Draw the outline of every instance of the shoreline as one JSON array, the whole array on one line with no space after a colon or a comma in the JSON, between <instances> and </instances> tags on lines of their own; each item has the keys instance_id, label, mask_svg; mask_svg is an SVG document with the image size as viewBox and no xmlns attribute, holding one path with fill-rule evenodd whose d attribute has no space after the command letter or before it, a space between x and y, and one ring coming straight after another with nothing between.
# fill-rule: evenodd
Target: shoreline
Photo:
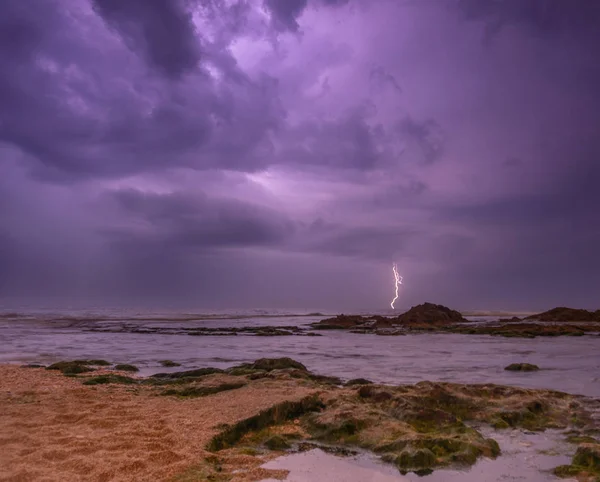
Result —
<instances>
[{"instance_id":1,"label":"shoreline","mask_svg":"<svg viewBox=\"0 0 600 482\"><path fill-rule=\"evenodd\" d=\"M90 372L69 373L76 365L63 365L66 374L42 368L24 368L8 364L0 365L0 462L5 480L141 480L210 480L257 481L268 478L282 480L287 471L268 471L260 466L285 453L324 443L347 451L360 446L405 471L439 469L459 463L469 467L481 457L497 457L497 444L462 422L484 423L498 430L541 430L558 427L570 432L577 446L596 440L600 429L598 420L590 416L588 405L593 399L547 390L526 389L489 384L471 385L426 382L399 386L377 385L364 380L343 383L338 379L312 373L300 364L289 359L263 360L225 370L205 369L145 377L94 366Z\"/></svg>"}]
</instances>

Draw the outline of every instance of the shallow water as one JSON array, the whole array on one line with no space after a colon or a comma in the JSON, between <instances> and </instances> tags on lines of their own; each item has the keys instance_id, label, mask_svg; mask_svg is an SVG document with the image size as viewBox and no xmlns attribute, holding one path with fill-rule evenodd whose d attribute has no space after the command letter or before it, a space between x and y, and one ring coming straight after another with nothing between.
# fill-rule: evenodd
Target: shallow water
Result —
<instances>
[{"instance_id":1,"label":"shallow water","mask_svg":"<svg viewBox=\"0 0 600 482\"><path fill-rule=\"evenodd\" d=\"M96 332L91 329L114 329L124 324L137 327L219 327L305 325L323 318L323 316L291 316L272 313L192 315L188 314L137 314L133 316L114 312L99 321L97 314L85 313L65 320L62 314L30 313L16 317L0 318L0 362L32 362L49 363L60 360L80 358L102 358L115 362L137 364L144 375L168 370L160 366L158 360L169 359L181 363L184 368L212 366L225 367L263 357L291 357L305 364L310 370L347 379L361 377L388 384L414 383L425 380L471 383L494 383L537 388L547 388L596 397L600 397L600 336L594 336L523 339L473 335L447 334L420 334L401 336L383 336L322 330L319 337L291 336L266 337L241 335L233 336L205 336ZM513 362L535 363L543 369L532 373L507 372L502 368Z\"/></svg>"},{"instance_id":2,"label":"shallow water","mask_svg":"<svg viewBox=\"0 0 600 482\"><path fill-rule=\"evenodd\" d=\"M265 464L264 468L289 470L290 474L285 480L289 482L331 482L335 481L354 482L481 482L514 481L543 482L558 480L568 481L570 479L558 479L550 471L555 467L570 462L568 454L573 449L561 441L561 432L549 431L539 434L528 434L521 431L487 431L481 430L485 435L497 439L503 454L496 459L482 458L472 468L461 470L438 470L427 476L418 476L413 473L402 475L393 465L381 463L375 456L366 453L351 457L340 457L328 454L318 449L303 453L294 454L281 457ZM273 478L262 482L274 482Z\"/></svg>"}]
</instances>

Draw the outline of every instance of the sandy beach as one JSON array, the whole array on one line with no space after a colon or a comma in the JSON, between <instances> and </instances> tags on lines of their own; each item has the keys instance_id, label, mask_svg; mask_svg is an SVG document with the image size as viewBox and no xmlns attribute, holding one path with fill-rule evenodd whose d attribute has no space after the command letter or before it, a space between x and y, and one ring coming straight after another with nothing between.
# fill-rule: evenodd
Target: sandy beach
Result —
<instances>
[{"instance_id":1,"label":"sandy beach","mask_svg":"<svg viewBox=\"0 0 600 482\"><path fill-rule=\"evenodd\" d=\"M4 364L0 370L0 481L57 481L209 480L202 475L203 460L208 454L205 448L220 424L229 423L251 416L278 402L302 398L315 390L284 381L261 380L240 389L188 400L159 396L150 388L113 385L82 386L80 380L42 369L26 369ZM231 462L246 470L230 480L247 481L280 476L281 472L258 469L255 457L238 456Z\"/></svg>"}]
</instances>

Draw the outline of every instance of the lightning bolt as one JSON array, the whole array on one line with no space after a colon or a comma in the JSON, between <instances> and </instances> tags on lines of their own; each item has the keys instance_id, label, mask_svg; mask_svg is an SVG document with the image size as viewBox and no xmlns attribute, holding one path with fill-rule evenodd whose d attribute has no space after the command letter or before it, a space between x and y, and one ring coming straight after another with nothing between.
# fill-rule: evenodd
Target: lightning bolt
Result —
<instances>
[{"instance_id":1,"label":"lightning bolt","mask_svg":"<svg viewBox=\"0 0 600 482\"><path fill-rule=\"evenodd\" d=\"M394 304L398 298L398 293L399 287L402 283L402 276L400 276L398 272L396 263L393 263L394 285L395 283L395 295L391 303L391 308L395 310Z\"/></svg>"}]
</instances>

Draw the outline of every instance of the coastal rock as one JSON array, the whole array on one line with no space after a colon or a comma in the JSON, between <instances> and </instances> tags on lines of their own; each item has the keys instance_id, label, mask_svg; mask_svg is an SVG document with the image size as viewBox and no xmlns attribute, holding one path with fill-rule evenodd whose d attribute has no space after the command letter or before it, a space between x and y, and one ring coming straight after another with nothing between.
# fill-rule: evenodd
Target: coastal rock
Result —
<instances>
[{"instance_id":1,"label":"coastal rock","mask_svg":"<svg viewBox=\"0 0 600 482\"><path fill-rule=\"evenodd\" d=\"M600 309L594 312L583 309L576 309L564 307L557 307L545 312L529 316L525 320L534 320L554 322L568 322L572 321L577 322L600 322Z\"/></svg>"},{"instance_id":2,"label":"coastal rock","mask_svg":"<svg viewBox=\"0 0 600 482\"><path fill-rule=\"evenodd\" d=\"M420 331L435 330L435 326L445 326L468 321L459 312L444 306L427 302L413 307L406 312L396 317L347 315L343 314L312 324L313 328L321 330L334 329L342 329L349 330L354 333L374 333L382 335L402 335L401 331L385 331L390 328L407 327Z\"/></svg>"},{"instance_id":3,"label":"coastal rock","mask_svg":"<svg viewBox=\"0 0 600 482\"><path fill-rule=\"evenodd\" d=\"M285 450L291 447L288 441L283 437L279 435L273 435L264 442L265 446L270 450Z\"/></svg>"},{"instance_id":4,"label":"coastal rock","mask_svg":"<svg viewBox=\"0 0 600 482\"><path fill-rule=\"evenodd\" d=\"M177 363L171 360L161 360L159 363L164 367L178 367L182 365L179 363Z\"/></svg>"},{"instance_id":5,"label":"coastal rock","mask_svg":"<svg viewBox=\"0 0 600 482\"><path fill-rule=\"evenodd\" d=\"M539 367L537 365L526 363L514 363L505 367L504 370L511 371L518 371L525 372L538 371Z\"/></svg>"},{"instance_id":6,"label":"coastal rock","mask_svg":"<svg viewBox=\"0 0 600 482\"><path fill-rule=\"evenodd\" d=\"M521 318L517 317L518 316L514 316L510 318L502 318L498 319L498 322L501 323L513 323L522 321Z\"/></svg>"},{"instance_id":7,"label":"coastal rock","mask_svg":"<svg viewBox=\"0 0 600 482\"><path fill-rule=\"evenodd\" d=\"M367 379L363 378L355 378L357 379L352 379L347 381L345 384L347 386L364 385L368 385L373 384L373 382Z\"/></svg>"},{"instance_id":8,"label":"coastal rock","mask_svg":"<svg viewBox=\"0 0 600 482\"><path fill-rule=\"evenodd\" d=\"M264 358L256 360L254 363L241 365L241 367L247 367L253 370L259 370L270 371L278 369L295 369L305 371L308 369L303 364L292 359L288 357L284 357L282 358Z\"/></svg>"},{"instance_id":9,"label":"coastal rock","mask_svg":"<svg viewBox=\"0 0 600 482\"><path fill-rule=\"evenodd\" d=\"M418 324L422 323L427 324L449 324L467 322L467 321L459 312L444 306L427 302L413 307L403 314L393 320L393 324Z\"/></svg>"},{"instance_id":10,"label":"coastal rock","mask_svg":"<svg viewBox=\"0 0 600 482\"><path fill-rule=\"evenodd\" d=\"M74 375L94 371L94 369L90 367L87 360L76 360L74 361L65 361L57 362L45 368L48 370L57 370L61 371L64 375Z\"/></svg>"},{"instance_id":11,"label":"coastal rock","mask_svg":"<svg viewBox=\"0 0 600 482\"><path fill-rule=\"evenodd\" d=\"M534 338L538 336L554 337L555 336L582 336L589 332L600 331L600 325L592 323L584 325L574 325L570 324L558 325L548 325L537 323L524 323L499 324L477 326L473 325L465 326L456 326L443 327L444 331L455 333L468 334L488 335L521 338Z\"/></svg>"},{"instance_id":12,"label":"coastal rock","mask_svg":"<svg viewBox=\"0 0 600 482\"><path fill-rule=\"evenodd\" d=\"M361 326L370 321L370 318L356 315L347 315L341 314L335 317L325 319L313 324L315 328L324 330L329 329L351 329L356 327Z\"/></svg>"},{"instance_id":13,"label":"coastal rock","mask_svg":"<svg viewBox=\"0 0 600 482\"><path fill-rule=\"evenodd\" d=\"M571 465L566 465L560 466L554 469L554 474L560 477L567 478L574 477L582 481L600 481L600 444L596 443L584 443L579 446L572 460Z\"/></svg>"}]
</instances>

